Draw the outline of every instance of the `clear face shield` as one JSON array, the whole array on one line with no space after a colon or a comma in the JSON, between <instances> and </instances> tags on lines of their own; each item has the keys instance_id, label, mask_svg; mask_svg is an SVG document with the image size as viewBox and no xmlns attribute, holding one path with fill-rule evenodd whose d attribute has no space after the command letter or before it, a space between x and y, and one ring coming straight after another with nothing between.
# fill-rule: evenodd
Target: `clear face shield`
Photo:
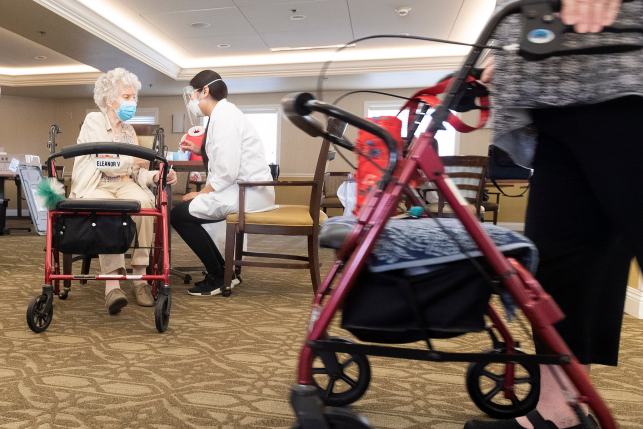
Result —
<instances>
[{"instance_id":1,"label":"clear face shield","mask_svg":"<svg viewBox=\"0 0 643 429\"><path fill-rule=\"evenodd\" d=\"M198 92L191 86L187 86L182 89L182 93L184 100L188 117L191 125L193 127L201 124L195 113L190 107L190 100L198 100Z\"/></svg>"}]
</instances>

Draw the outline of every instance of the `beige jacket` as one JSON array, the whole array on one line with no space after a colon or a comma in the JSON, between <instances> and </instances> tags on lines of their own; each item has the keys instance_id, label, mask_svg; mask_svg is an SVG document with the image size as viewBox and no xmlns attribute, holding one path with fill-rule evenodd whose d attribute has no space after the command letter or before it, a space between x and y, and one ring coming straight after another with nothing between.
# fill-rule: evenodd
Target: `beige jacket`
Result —
<instances>
[{"instance_id":1,"label":"beige jacket","mask_svg":"<svg viewBox=\"0 0 643 429\"><path fill-rule=\"evenodd\" d=\"M76 157L74 161L72 176L70 198L89 198L97 186L102 176L101 171L97 169L94 162L95 154ZM81 129L77 143L113 142L113 131L109 120L106 114L101 112L91 112L86 117ZM145 192L149 197L152 203L155 203L155 197L148 187L154 184L153 179L156 172L135 165L133 157L121 155L121 170L112 170L113 175L120 175L131 174L132 178Z\"/></svg>"}]
</instances>

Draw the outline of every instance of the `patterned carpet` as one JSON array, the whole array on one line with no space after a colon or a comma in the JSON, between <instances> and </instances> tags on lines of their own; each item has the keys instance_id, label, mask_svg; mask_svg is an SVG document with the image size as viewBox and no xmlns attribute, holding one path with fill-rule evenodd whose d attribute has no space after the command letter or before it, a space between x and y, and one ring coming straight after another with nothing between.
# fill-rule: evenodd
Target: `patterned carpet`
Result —
<instances>
[{"instance_id":1,"label":"patterned carpet","mask_svg":"<svg viewBox=\"0 0 643 429\"><path fill-rule=\"evenodd\" d=\"M138 307L131 299L120 315L110 316L105 309L102 283L92 282L84 286L74 283L67 301L54 300L54 321L44 334L31 333L25 321L25 308L42 287L44 266L44 237L17 231L0 239L0 428L290 428L294 419L288 400L290 386L294 383L299 350L305 335L312 293L307 271L245 268L242 282L229 298L217 297L199 298L186 295L187 286L174 276L172 283L174 297L169 330L162 335L155 330L153 309ZM465 364L432 364L372 357L372 383L365 396L351 407L379 428L461 429L468 419L485 417L470 400L464 386ZM620 364L619 368L594 367L594 381L614 412L622 428L643 428L643 321L625 315ZM305 254L305 240L297 238L267 238L251 236L248 247L276 251L291 250ZM481 351L491 346L484 333L435 342L444 351ZM194 264L194 255L177 238L174 251L176 264ZM323 251L324 272L328 269L333 253ZM348 337L337 325L330 333ZM517 326L511 326L519 339L524 338ZM8 227L29 222L10 221Z\"/></svg>"}]
</instances>

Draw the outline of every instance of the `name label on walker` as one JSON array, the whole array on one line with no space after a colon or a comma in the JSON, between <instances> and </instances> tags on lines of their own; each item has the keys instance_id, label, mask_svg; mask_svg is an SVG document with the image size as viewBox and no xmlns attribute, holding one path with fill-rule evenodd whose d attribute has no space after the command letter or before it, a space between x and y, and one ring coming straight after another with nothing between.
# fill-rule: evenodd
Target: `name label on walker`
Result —
<instances>
[{"instance_id":1,"label":"name label on walker","mask_svg":"<svg viewBox=\"0 0 643 429\"><path fill-rule=\"evenodd\" d=\"M119 155L111 154L98 154L95 159L95 168L103 170L115 170L121 168L121 161Z\"/></svg>"}]
</instances>

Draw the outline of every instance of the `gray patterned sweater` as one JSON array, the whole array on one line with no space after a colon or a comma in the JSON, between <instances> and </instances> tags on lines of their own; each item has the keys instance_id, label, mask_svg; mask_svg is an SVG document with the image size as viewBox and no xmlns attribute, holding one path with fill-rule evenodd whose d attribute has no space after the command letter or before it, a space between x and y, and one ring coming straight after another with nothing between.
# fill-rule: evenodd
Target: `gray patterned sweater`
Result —
<instances>
[{"instance_id":1,"label":"gray patterned sweater","mask_svg":"<svg viewBox=\"0 0 643 429\"><path fill-rule=\"evenodd\" d=\"M505 51L495 51L496 68L493 79L494 89L494 143L509 153L519 165L530 166L535 152L537 132L531 121L530 109L598 103L627 95L643 95L643 50L625 53L596 55L579 55L549 58L539 61L526 61L516 53ZM563 42L566 47L591 46L629 42L643 43L643 34L572 34L563 35ZM496 31L494 37L497 47L519 42L521 33L521 18L519 14L507 18ZM643 1L638 0L631 3L623 3L616 22L626 25L643 26ZM498 0L497 10L512 0Z\"/></svg>"}]
</instances>

